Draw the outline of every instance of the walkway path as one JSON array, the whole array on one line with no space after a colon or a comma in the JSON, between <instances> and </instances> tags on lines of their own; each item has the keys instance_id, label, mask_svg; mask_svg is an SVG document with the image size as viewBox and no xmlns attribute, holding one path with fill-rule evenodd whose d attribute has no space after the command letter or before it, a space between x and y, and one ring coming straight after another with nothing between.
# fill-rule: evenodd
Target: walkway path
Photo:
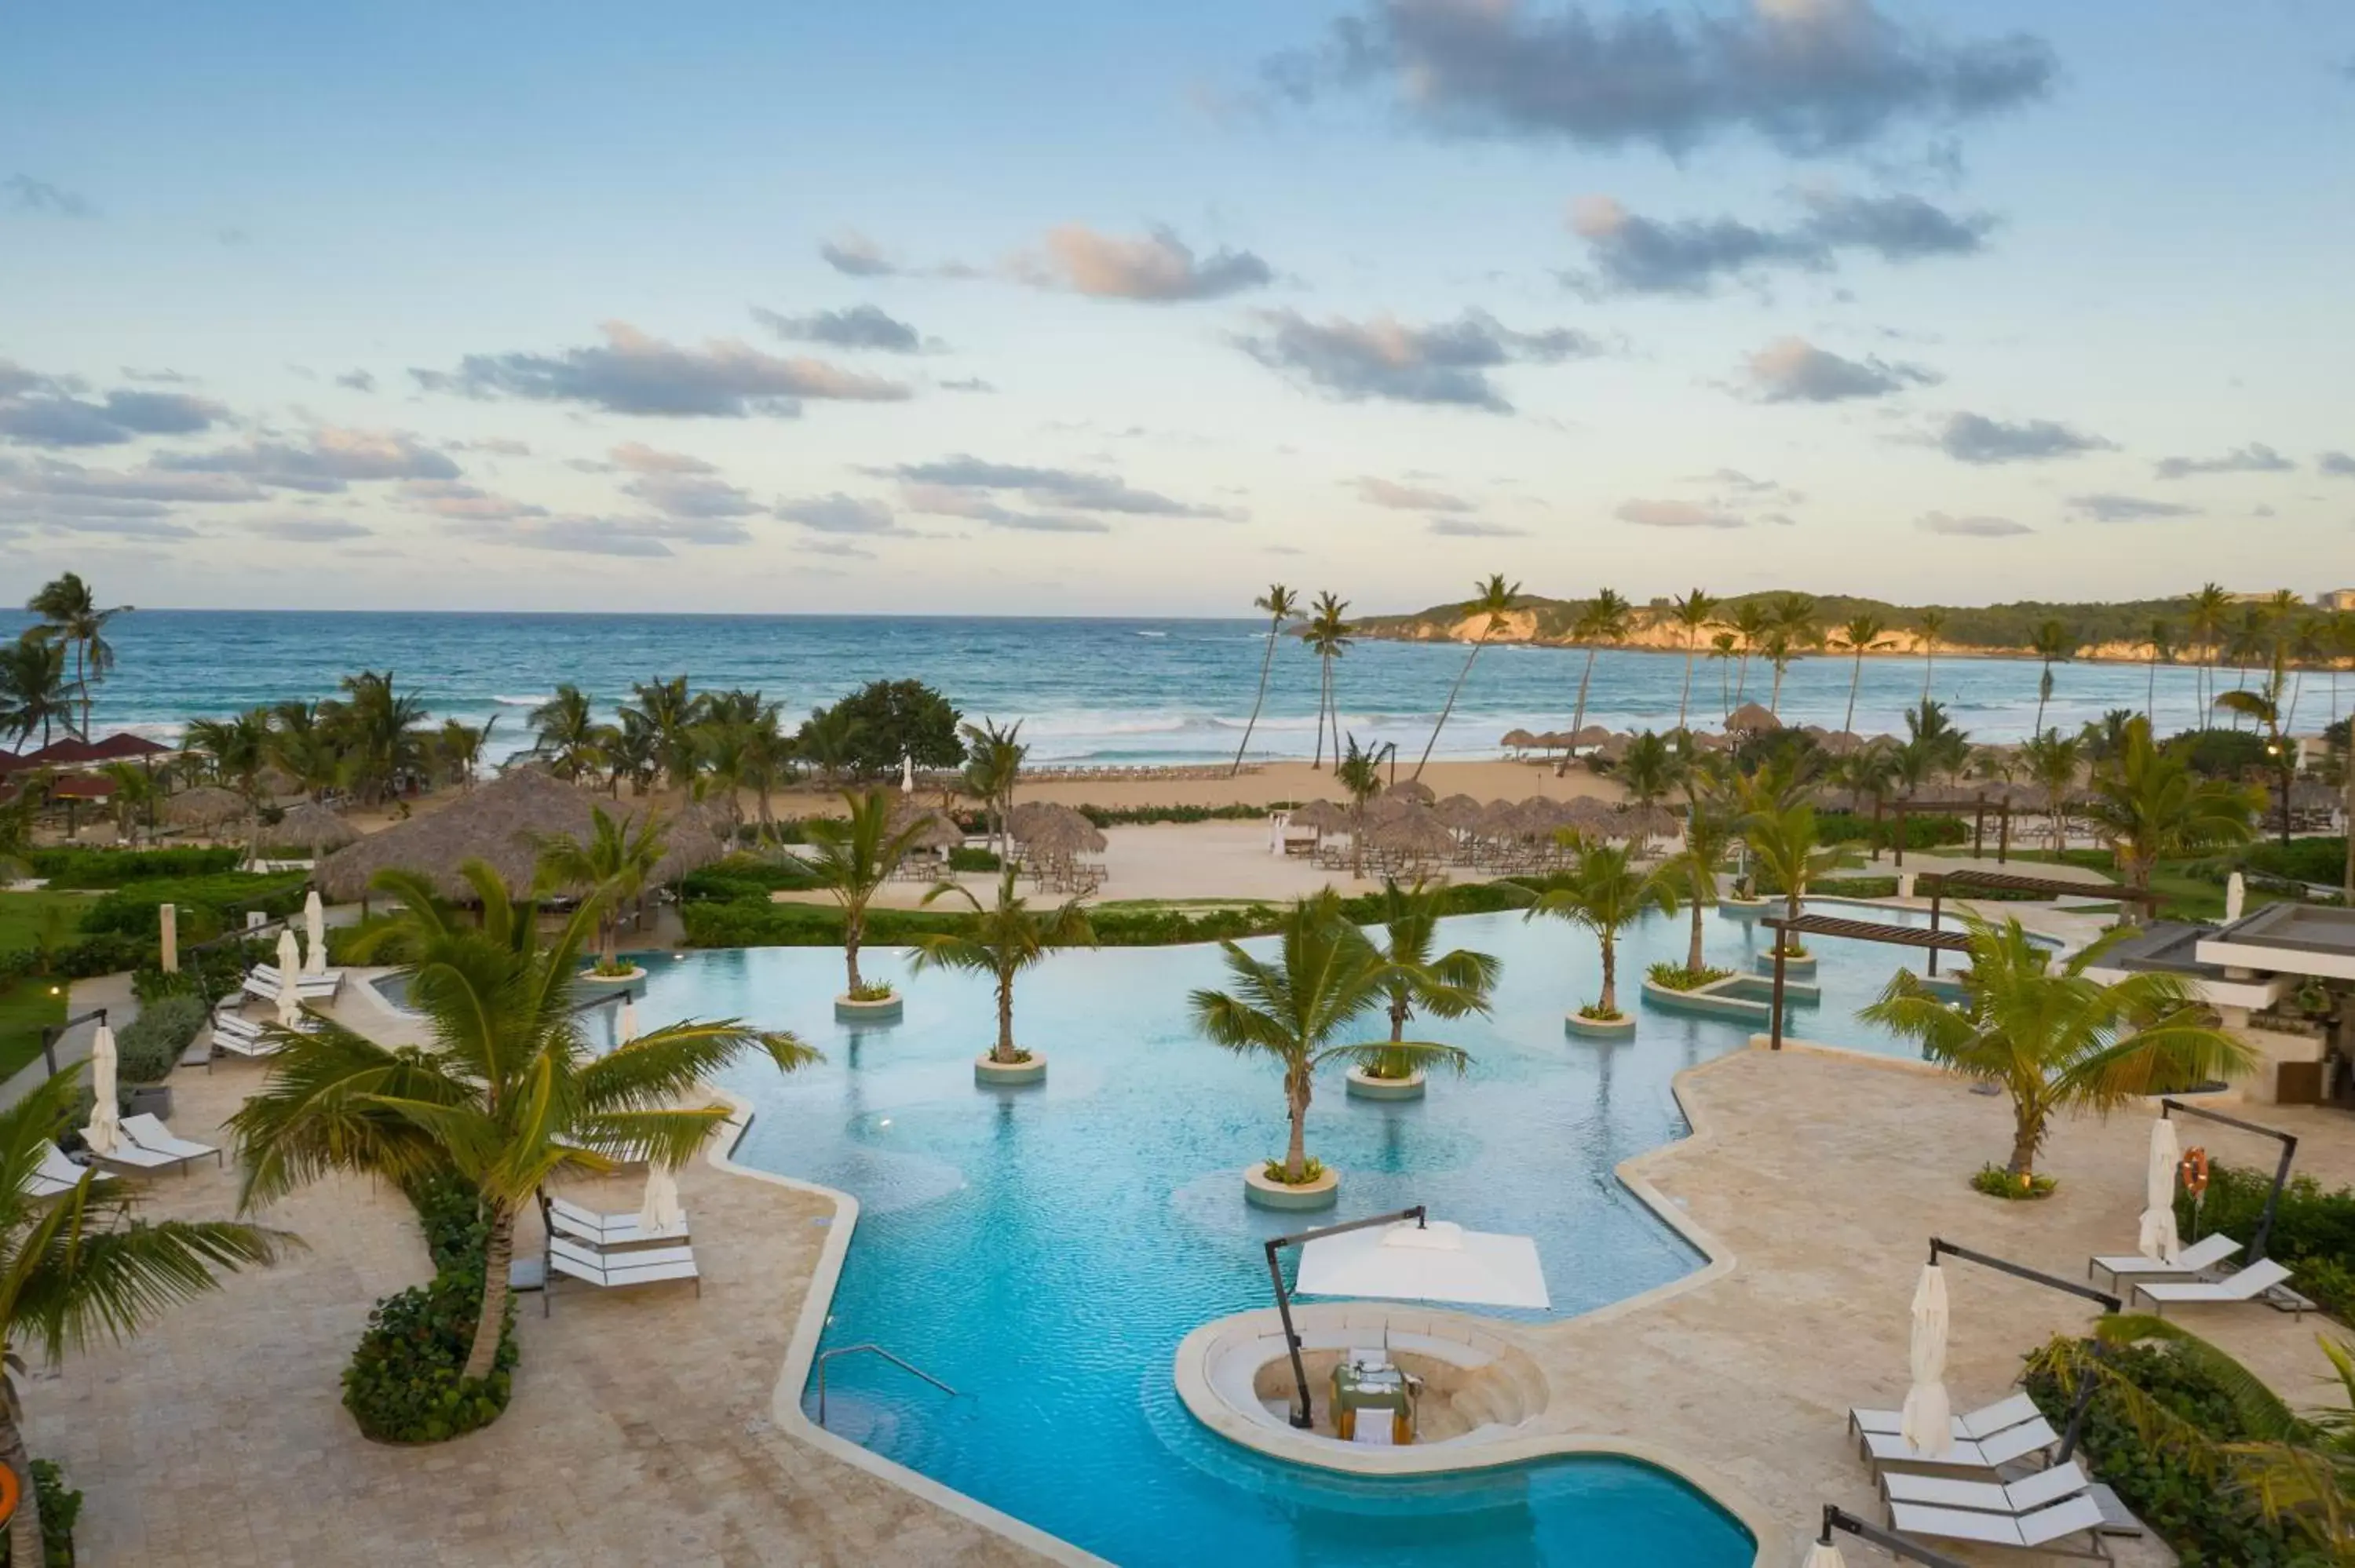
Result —
<instances>
[{"instance_id":1,"label":"walkway path","mask_svg":"<svg viewBox=\"0 0 2355 1568\"><path fill-rule=\"evenodd\" d=\"M133 976L127 972L70 982L67 1017L79 1017L99 1008L107 1009L110 1026L118 1032L138 1016L139 1006L132 989ZM89 1060L97 1026L94 1022L84 1022L72 1026L58 1041L54 1052L59 1070ZM50 1075L46 1058L38 1055L0 1085L0 1107L15 1105Z\"/></svg>"}]
</instances>

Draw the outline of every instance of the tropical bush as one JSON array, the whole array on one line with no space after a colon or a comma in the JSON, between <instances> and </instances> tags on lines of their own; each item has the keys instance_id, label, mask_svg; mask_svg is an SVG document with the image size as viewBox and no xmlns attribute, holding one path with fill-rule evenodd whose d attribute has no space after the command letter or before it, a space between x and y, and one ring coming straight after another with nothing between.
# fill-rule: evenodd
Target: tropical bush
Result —
<instances>
[{"instance_id":1,"label":"tropical bush","mask_svg":"<svg viewBox=\"0 0 2355 1568\"><path fill-rule=\"evenodd\" d=\"M82 1492L67 1487L59 1466L48 1459L34 1459L31 1463L41 1522L44 1568L71 1568L76 1562L72 1533L84 1500ZM0 1568L5 1568L14 1561L13 1540L0 1533Z\"/></svg>"},{"instance_id":2,"label":"tropical bush","mask_svg":"<svg viewBox=\"0 0 2355 1568\"><path fill-rule=\"evenodd\" d=\"M308 874L300 872L268 874L230 872L195 877L142 879L118 886L94 901L82 918L84 933L114 932L152 941L157 937L157 906L167 902L180 906L179 938L183 944L223 932L233 916L257 911L273 919L298 913L304 903Z\"/></svg>"},{"instance_id":3,"label":"tropical bush","mask_svg":"<svg viewBox=\"0 0 2355 1568\"><path fill-rule=\"evenodd\" d=\"M1733 970L1707 967L1697 969L1689 969L1683 965L1663 961L1651 964L1646 972L1650 982L1664 989L1680 991L1691 991L1732 977Z\"/></svg>"},{"instance_id":4,"label":"tropical bush","mask_svg":"<svg viewBox=\"0 0 2355 1568\"><path fill-rule=\"evenodd\" d=\"M2337 885L2344 874L2347 838L2342 836L2298 838L2285 845L2275 842L2254 843L2242 854L2243 863L2251 871L2305 883Z\"/></svg>"},{"instance_id":5,"label":"tropical bush","mask_svg":"<svg viewBox=\"0 0 2355 1568\"><path fill-rule=\"evenodd\" d=\"M2001 1166L1990 1163L1982 1167L1969 1181L1973 1189L1983 1194L2011 1201L2041 1199L2049 1196L2057 1187L2057 1180L2047 1175L2026 1173L2015 1174Z\"/></svg>"},{"instance_id":6,"label":"tropical bush","mask_svg":"<svg viewBox=\"0 0 2355 1568\"><path fill-rule=\"evenodd\" d=\"M45 878L54 889L111 888L143 880L161 878L186 879L235 872L246 856L240 848L182 848L132 850L62 847L33 851L27 857L37 877Z\"/></svg>"},{"instance_id":7,"label":"tropical bush","mask_svg":"<svg viewBox=\"0 0 2355 1568\"><path fill-rule=\"evenodd\" d=\"M513 1301L510 1298L493 1372L484 1379L467 1380L461 1375L480 1316L489 1224L476 1190L453 1172L440 1172L421 1178L406 1188L437 1271L431 1281L379 1300L344 1376L344 1402L367 1436L386 1443L441 1442L491 1423L507 1404L519 1352L513 1335Z\"/></svg>"},{"instance_id":8,"label":"tropical bush","mask_svg":"<svg viewBox=\"0 0 2355 1568\"><path fill-rule=\"evenodd\" d=\"M1299 802L1279 802L1267 805L1239 804L1211 807L1200 806L1146 806L1121 808L1082 806L1077 809L1095 826L1142 825L1263 819L1273 811L1296 806Z\"/></svg>"},{"instance_id":9,"label":"tropical bush","mask_svg":"<svg viewBox=\"0 0 2355 1568\"><path fill-rule=\"evenodd\" d=\"M904 756L924 768L955 768L965 759L964 743L959 733L960 714L941 693L918 680L878 681L842 698L829 708L815 711L801 733L806 738L831 726L838 726L841 760L854 775L875 779L899 774Z\"/></svg>"},{"instance_id":10,"label":"tropical bush","mask_svg":"<svg viewBox=\"0 0 2355 1568\"><path fill-rule=\"evenodd\" d=\"M1896 823L1893 814L1877 822L1870 815L1848 812L1822 812L1817 818L1817 842L1828 844L1864 843L1886 848L1897 842ZM1971 838L1972 823L1968 819L1936 815L1909 815L1904 821L1903 843L1907 849L1924 850L1964 843Z\"/></svg>"},{"instance_id":11,"label":"tropical bush","mask_svg":"<svg viewBox=\"0 0 2355 1568\"><path fill-rule=\"evenodd\" d=\"M2297 1175L2285 1186L2267 1240L2267 1255L2294 1268L2293 1287L2340 1320L2355 1323L2355 1189L2325 1190L2312 1176ZM2272 1186L2271 1171L2211 1165L2209 1186L2196 1212L2187 1194L2178 1193L2179 1225L2186 1236L2222 1232L2246 1245L2252 1240Z\"/></svg>"},{"instance_id":12,"label":"tropical bush","mask_svg":"<svg viewBox=\"0 0 2355 1568\"><path fill-rule=\"evenodd\" d=\"M681 901L746 899L765 901L768 893L779 890L805 890L816 887L819 882L806 865L796 860L774 860L751 855L735 855L691 872L679 882Z\"/></svg>"},{"instance_id":13,"label":"tropical bush","mask_svg":"<svg viewBox=\"0 0 2355 1568\"><path fill-rule=\"evenodd\" d=\"M90 937L48 949L25 948L0 953L0 983L37 976L73 980L132 970L155 958L155 942L111 933Z\"/></svg>"},{"instance_id":14,"label":"tropical bush","mask_svg":"<svg viewBox=\"0 0 2355 1568\"><path fill-rule=\"evenodd\" d=\"M961 873L984 873L999 871L1002 867L1000 857L994 852L985 848L959 846L949 850L947 857L949 870Z\"/></svg>"},{"instance_id":15,"label":"tropical bush","mask_svg":"<svg viewBox=\"0 0 2355 1568\"><path fill-rule=\"evenodd\" d=\"M2254 729L2207 728L2180 732L2164 743L2164 750L2187 761L2194 772L2211 779L2238 779L2254 770L2269 770L2272 764L2266 754L2264 735Z\"/></svg>"},{"instance_id":16,"label":"tropical bush","mask_svg":"<svg viewBox=\"0 0 2355 1568\"><path fill-rule=\"evenodd\" d=\"M126 1084L156 1083L167 1076L206 1022L209 1011L202 999L186 994L165 997L144 1008L138 1016L116 1033L120 1078Z\"/></svg>"}]
</instances>

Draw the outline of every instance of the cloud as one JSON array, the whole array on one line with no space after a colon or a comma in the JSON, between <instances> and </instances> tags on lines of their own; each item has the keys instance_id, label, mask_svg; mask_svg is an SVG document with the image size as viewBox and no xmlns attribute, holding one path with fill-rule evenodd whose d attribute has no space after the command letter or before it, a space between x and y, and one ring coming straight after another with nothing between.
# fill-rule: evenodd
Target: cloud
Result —
<instances>
[{"instance_id":1,"label":"cloud","mask_svg":"<svg viewBox=\"0 0 2355 1568\"><path fill-rule=\"evenodd\" d=\"M91 469L52 460L44 460L28 470L0 472L0 490L55 497L77 497L155 503L226 503L262 500L266 493L250 479L229 474L159 471L152 467L129 471Z\"/></svg>"},{"instance_id":2,"label":"cloud","mask_svg":"<svg viewBox=\"0 0 2355 1568\"><path fill-rule=\"evenodd\" d=\"M364 393L371 393L377 389L378 382L372 373L361 368L355 368L334 377L334 385Z\"/></svg>"},{"instance_id":3,"label":"cloud","mask_svg":"<svg viewBox=\"0 0 2355 1568\"><path fill-rule=\"evenodd\" d=\"M591 464L591 471L601 471L610 467L638 473L710 474L718 472L715 465L687 454L664 451L638 442L624 442L609 450L610 464Z\"/></svg>"},{"instance_id":4,"label":"cloud","mask_svg":"<svg viewBox=\"0 0 2355 1568\"><path fill-rule=\"evenodd\" d=\"M461 480L426 480L407 481L398 487L397 495L410 508L445 518L487 522L548 516L548 508L487 492Z\"/></svg>"},{"instance_id":5,"label":"cloud","mask_svg":"<svg viewBox=\"0 0 2355 1568\"><path fill-rule=\"evenodd\" d=\"M1013 259L1007 267L1011 276L1035 286L1061 289L1090 297L1161 303L1217 299L1271 283L1274 273L1266 262L1252 251L1222 249L1201 260L1169 228L1156 227L1138 238L1106 235L1077 223L1051 228L1044 238L1042 253L1028 253Z\"/></svg>"},{"instance_id":6,"label":"cloud","mask_svg":"<svg viewBox=\"0 0 2355 1568\"><path fill-rule=\"evenodd\" d=\"M2091 451L2115 450L2115 443L2057 422L2039 419L2008 423L1974 413L1961 412L1949 416L1936 440L1940 449L1957 461L1981 465L2073 457Z\"/></svg>"},{"instance_id":7,"label":"cloud","mask_svg":"<svg viewBox=\"0 0 2355 1568\"><path fill-rule=\"evenodd\" d=\"M2070 496L2069 504L2078 514L2097 522L2128 522L2180 518L2199 514L2199 509L2191 506L2110 493L2097 493Z\"/></svg>"},{"instance_id":8,"label":"cloud","mask_svg":"<svg viewBox=\"0 0 2355 1568\"><path fill-rule=\"evenodd\" d=\"M1365 476L1354 481L1359 498L1369 503L1390 509L1456 514L1472 511L1471 502L1450 493L1416 486L1401 484L1374 476Z\"/></svg>"},{"instance_id":9,"label":"cloud","mask_svg":"<svg viewBox=\"0 0 2355 1568\"><path fill-rule=\"evenodd\" d=\"M821 243L817 249L821 259L837 270L847 275L865 278L894 275L899 270L874 241L855 231L846 231L834 238Z\"/></svg>"},{"instance_id":10,"label":"cloud","mask_svg":"<svg viewBox=\"0 0 2355 1568\"><path fill-rule=\"evenodd\" d=\"M1459 517L1440 517L1428 520L1425 532L1441 536L1483 538L1528 536L1529 531L1523 528Z\"/></svg>"},{"instance_id":11,"label":"cloud","mask_svg":"<svg viewBox=\"0 0 2355 1568\"><path fill-rule=\"evenodd\" d=\"M783 339L817 343L838 347L913 355L928 345L915 328L871 304L863 303L841 311L823 311L793 318L758 306L751 309L752 319Z\"/></svg>"},{"instance_id":12,"label":"cloud","mask_svg":"<svg viewBox=\"0 0 2355 1568\"><path fill-rule=\"evenodd\" d=\"M675 518L720 518L750 515L761 509L743 490L721 479L703 475L671 473L646 473L622 487L624 492L664 514Z\"/></svg>"},{"instance_id":13,"label":"cloud","mask_svg":"<svg viewBox=\"0 0 2355 1568\"><path fill-rule=\"evenodd\" d=\"M975 394L992 394L998 390L995 385L984 379L976 377L943 380L937 384L943 391Z\"/></svg>"},{"instance_id":14,"label":"cloud","mask_svg":"<svg viewBox=\"0 0 2355 1568\"><path fill-rule=\"evenodd\" d=\"M346 519L324 516L295 515L249 522L246 525L251 532L269 537L293 542L323 543L372 536L373 530Z\"/></svg>"},{"instance_id":15,"label":"cloud","mask_svg":"<svg viewBox=\"0 0 2355 1568\"><path fill-rule=\"evenodd\" d=\"M63 218L90 218L97 216L95 207L83 196L54 184L19 173L0 180L0 193L8 196L8 205L15 210Z\"/></svg>"},{"instance_id":16,"label":"cloud","mask_svg":"<svg viewBox=\"0 0 2355 1568\"><path fill-rule=\"evenodd\" d=\"M2338 450L2322 452L2317 459L2317 471L2323 474L2337 477L2355 477L2355 455Z\"/></svg>"},{"instance_id":17,"label":"cloud","mask_svg":"<svg viewBox=\"0 0 2355 1568\"><path fill-rule=\"evenodd\" d=\"M1914 526L1922 532L1943 535L1986 538L2009 536L2030 534L2036 531L2027 525L2005 517L1987 515L1954 515L1941 512L1931 512L1916 519Z\"/></svg>"},{"instance_id":18,"label":"cloud","mask_svg":"<svg viewBox=\"0 0 2355 1568\"><path fill-rule=\"evenodd\" d=\"M1597 149L1646 143L1677 154L1712 139L1746 132L1794 155L1819 155L1858 147L1909 124L1945 125L2012 109L2045 96L2058 70L2052 49L2027 33L1950 43L1884 15L1872 0L1750 0L1731 9L1644 7L1597 14L1578 4L1540 8L1523 0L1368 0L1335 23L1323 48L1276 57L1265 69L1270 89L1298 102L1337 90L1384 92L1409 120L1438 134L1565 141Z\"/></svg>"},{"instance_id":19,"label":"cloud","mask_svg":"<svg viewBox=\"0 0 2355 1568\"><path fill-rule=\"evenodd\" d=\"M1613 515L1624 522L1653 528L1730 530L1748 526L1747 520L1737 514L1681 500L1633 499L1617 507Z\"/></svg>"},{"instance_id":20,"label":"cloud","mask_svg":"<svg viewBox=\"0 0 2355 1568\"><path fill-rule=\"evenodd\" d=\"M117 387L94 399L81 396L86 385L75 377L45 376L8 361L0 361L0 440L52 449L121 444L149 435L183 435L201 432L229 415L223 405L186 393Z\"/></svg>"},{"instance_id":21,"label":"cloud","mask_svg":"<svg viewBox=\"0 0 2355 1568\"><path fill-rule=\"evenodd\" d=\"M913 532L898 524L892 511L882 503L837 493L781 502L774 510L778 517L826 535L909 535Z\"/></svg>"},{"instance_id":22,"label":"cloud","mask_svg":"<svg viewBox=\"0 0 2355 1568\"><path fill-rule=\"evenodd\" d=\"M728 521L637 516L565 514L527 517L515 523L466 519L458 525L470 535L517 548L631 558L660 558L674 556L670 545L728 546L748 542L752 535L740 524Z\"/></svg>"},{"instance_id":23,"label":"cloud","mask_svg":"<svg viewBox=\"0 0 2355 1568\"><path fill-rule=\"evenodd\" d=\"M940 484L911 483L902 487L902 502L910 510L933 515L953 516L1012 530L1053 533L1109 533L1110 525L1100 519L1066 513L1046 513L1018 510L1006 506L987 492Z\"/></svg>"},{"instance_id":24,"label":"cloud","mask_svg":"<svg viewBox=\"0 0 2355 1568\"><path fill-rule=\"evenodd\" d=\"M673 417L797 417L803 398L896 401L910 396L906 386L858 374L817 359L773 357L736 340L709 340L698 348L670 344L616 320L600 324L605 344L549 354L468 355L454 372L412 369L410 374L423 388L480 397L508 396L533 400L584 404L615 413Z\"/></svg>"},{"instance_id":25,"label":"cloud","mask_svg":"<svg viewBox=\"0 0 2355 1568\"><path fill-rule=\"evenodd\" d=\"M506 457L529 457L533 450L528 443L517 440L493 437L450 442L447 450L478 451Z\"/></svg>"},{"instance_id":26,"label":"cloud","mask_svg":"<svg viewBox=\"0 0 2355 1568\"><path fill-rule=\"evenodd\" d=\"M1735 491L1753 499L1795 504L1805 500L1805 495L1775 480L1757 478L1732 468L1720 468L1708 473L1688 476L1686 482L1717 486Z\"/></svg>"},{"instance_id":27,"label":"cloud","mask_svg":"<svg viewBox=\"0 0 2355 1568\"><path fill-rule=\"evenodd\" d=\"M1456 406L1508 414L1513 408L1491 382L1487 371L1518 362L1549 364L1601 351L1594 340L1564 327L1526 334L1506 328L1484 312L1468 310L1454 322L1415 326L1386 315L1358 321L1336 316L1318 323L1289 310L1255 312L1262 332L1235 338L1239 346L1269 368L1295 375L1342 401L1374 398L1413 403Z\"/></svg>"},{"instance_id":28,"label":"cloud","mask_svg":"<svg viewBox=\"0 0 2355 1568\"><path fill-rule=\"evenodd\" d=\"M1789 228L1761 227L1730 217L1666 220L1637 215L1610 196L1587 196L1572 205L1569 227L1588 244L1593 272L1564 279L1587 294L1706 294L1724 279L1748 276L1769 267L1818 272L1834 270L1841 251L1861 251L1901 263L1934 256L1967 254L1979 249L1997 221L1988 214L1955 215L1910 195L1871 197L1819 193L1802 196L1810 215Z\"/></svg>"},{"instance_id":29,"label":"cloud","mask_svg":"<svg viewBox=\"0 0 2355 1568\"><path fill-rule=\"evenodd\" d=\"M1230 515L1219 509L1186 503L1158 493L1134 488L1118 477L1064 469L996 463L962 453L932 461L900 465L881 471L908 484L953 491L1001 491L1018 493L1035 503L1041 502L1082 510L1129 515L1216 517Z\"/></svg>"},{"instance_id":30,"label":"cloud","mask_svg":"<svg viewBox=\"0 0 2355 1568\"><path fill-rule=\"evenodd\" d=\"M149 466L179 472L241 475L260 485L324 493L340 492L355 482L416 480L456 480L461 471L448 456L405 433L325 427L316 431L304 445L280 440L258 440L209 452L160 454Z\"/></svg>"},{"instance_id":31,"label":"cloud","mask_svg":"<svg viewBox=\"0 0 2355 1568\"><path fill-rule=\"evenodd\" d=\"M1749 357L1746 368L1762 401L1825 403L1855 398L1882 397L1938 380L1935 374L1920 366L1872 357L1856 361L1817 347L1798 337L1785 337L1770 344Z\"/></svg>"},{"instance_id":32,"label":"cloud","mask_svg":"<svg viewBox=\"0 0 2355 1568\"><path fill-rule=\"evenodd\" d=\"M2200 474L2250 472L2277 472L2296 471L2296 463L2264 443L2251 443L2214 458L2168 457L2158 461L2154 469L2159 478L2174 479Z\"/></svg>"}]
</instances>

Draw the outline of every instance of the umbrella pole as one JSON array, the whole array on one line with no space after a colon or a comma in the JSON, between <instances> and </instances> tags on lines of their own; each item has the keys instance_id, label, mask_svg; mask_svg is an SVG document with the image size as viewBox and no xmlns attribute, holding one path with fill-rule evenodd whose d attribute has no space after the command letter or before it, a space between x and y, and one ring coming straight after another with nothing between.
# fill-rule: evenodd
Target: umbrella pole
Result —
<instances>
[{"instance_id":1,"label":"umbrella pole","mask_svg":"<svg viewBox=\"0 0 2355 1568\"><path fill-rule=\"evenodd\" d=\"M1313 1428L1313 1405L1301 1353L1301 1342L1291 1316L1289 1295L1282 1276L1280 1260L1282 1250L1316 1240L1412 1218L1419 1227L1426 1224L1426 1207L1418 1204L1406 1209L1271 1239L1264 1244L1265 1255L1295 1383L1297 1404L1289 1420L1295 1429L1307 1430Z\"/></svg>"}]
</instances>

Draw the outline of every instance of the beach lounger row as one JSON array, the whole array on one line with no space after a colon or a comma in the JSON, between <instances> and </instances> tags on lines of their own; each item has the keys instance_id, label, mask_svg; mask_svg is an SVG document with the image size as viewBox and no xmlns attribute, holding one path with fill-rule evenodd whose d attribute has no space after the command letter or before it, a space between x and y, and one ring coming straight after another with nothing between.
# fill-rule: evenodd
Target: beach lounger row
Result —
<instances>
[{"instance_id":1,"label":"beach lounger row","mask_svg":"<svg viewBox=\"0 0 2355 1568\"><path fill-rule=\"evenodd\" d=\"M263 1033L262 1024L230 1012L218 1012L213 1016L211 1026L211 1044L216 1049L249 1058L257 1058L270 1054L277 1048L274 1043Z\"/></svg>"},{"instance_id":2,"label":"beach lounger row","mask_svg":"<svg viewBox=\"0 0 2355 1568\"><path fill-rule=\"evenodd\" d=\"M2062 1501L2022 1515L1892 1502L1887 1507L1891 1528L1905 1535L1974 1542L2107 1562L2113 1560L2101 1534L2106 1521L2101 1509L2092 1497L2082 1492ZM2078 1533L2086 1536L2086 1546L2070 1550L2059 1543Z\"/></svg>"},{"instance_id":3,"label":"beach lounger row","mask_svg":"<svg viewBox=\"0 0 2355 1568\"><path fill-rule=\"evenodd\" d=\"M2314 1304L2286 1287L2292 1271L2275 1259L2263 1258L2216 1280L2159 1281L2137 1280L2129 1290L2129 1303L2136 1298L2147 1298L2161 1318L2167 1305L2222 1304L2264 1299L2300 1316Z\"/></svg>"},{"instance_id":4,"label":"beach lounger row","mask_svg":"<svg viewBox=\"0 0 2355 1568\"><path fill-rule=\"evenodd\" d=\"M2094 1279L2097 1273L2108 1275L2114 1287L2132 1276L2198 1277L2240 1250L2239 1242L2219 1231L2179 1250L2174 1259L2162 1262L2142 1254L2096 1255L2089 1258L2087 1278Z\"/></svg>"},{"instance_id":5,"label":"beach lounger row","mask_svg":"<svg viewBox=\"0 0 2355 1568\"><path fill-rule=\"evenodd\" d=\"M2032 1418L1975 1438L1955 1437L1945 1453L1933 1455L1917 1448L1899 1432L1859 1431L1859 1454L1875 1466L1913 1466L1923 1467L1995 1472L2003 1466L2046 1453L2061 1442L2060 1436L2040 1413Z\"/></svg>"}]
</instances>

